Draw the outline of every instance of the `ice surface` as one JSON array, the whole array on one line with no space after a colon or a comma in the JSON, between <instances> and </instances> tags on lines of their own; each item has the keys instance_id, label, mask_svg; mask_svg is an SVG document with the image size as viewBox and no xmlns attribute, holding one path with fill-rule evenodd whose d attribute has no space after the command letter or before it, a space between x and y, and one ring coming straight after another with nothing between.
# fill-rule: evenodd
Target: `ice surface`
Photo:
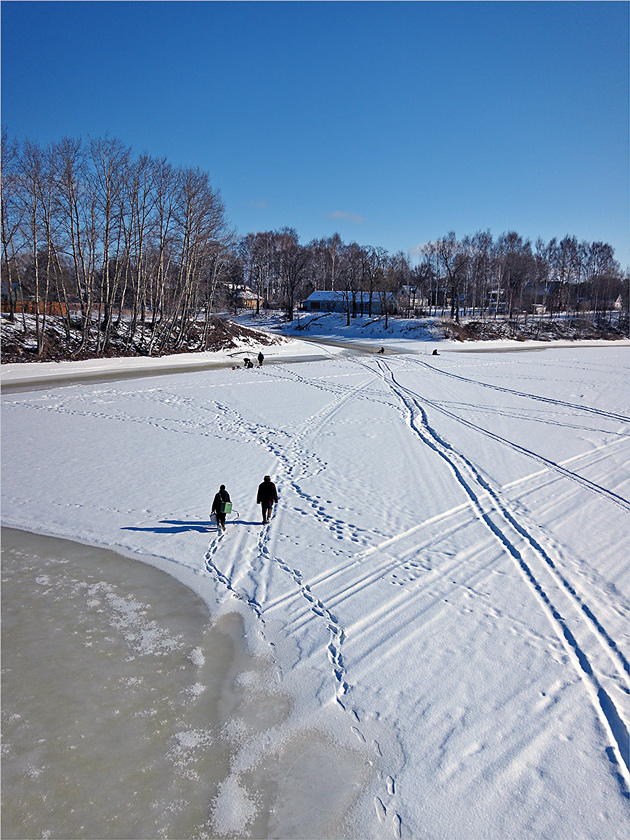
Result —
<instances>
[{"instance_id":1,"label":"ice surface","mask_svg":"<svg viewBox=\"0 0 630 840\"><path fill-rule=\"evenodd\" d=\"M234 836L253 822L265 826L271 819L280 836L309 835L314 817L303 806L308 801L330 821L355 797L364 772L360 764L331 746L327 754L308 754L318 747L316 735L304 742L300 763L308 783L299 814L275 806L276 797L293 797L297 762L292 753L263 752L267 765L236 776L231 765L252 738L273 739L273 730L289 716L290 705L268 663L250 657L243 642L241 618L227 613L213 627L203 602L166 574L108 551L3 528L3 566L2 649L3 671L2 835L7 838L54 837L62 838L205 837ZM345 785L353 785L350 798L341 796L338 787L322 790L323 767L328 780L341 763L346 765Z\"/></svg>"},{"instance_id":2,"label":"ice surface","mask_svg":"<svg viewBox=\"0 0 630 840\"><path fill-rule=\"evenodd\" d=\"M321 836L466 838L470 840L624 838L630 833L628 732L630 727L630 364L628 342L617 345L474 353L448 346L433 358L425 345L405 354L348 356L333 351L325 361L283 365L280 357L260 371L209 370L120 382L95 382L3 396L3 523L117 548L167 571L202 596L214 616L240 614L250 651L271 658L282 700L254 702L227 716L222 733L232 752L211 814L244 826L242 836L281 836L275 814L291 825L295 812L315 813L298 805L302 790L327 792L327 785L311 777L297 790L304 737L328 781L339 761L348 763L348 786L317 819ZM220 537L208 519L210 501L219 484L225 482L241 517ZM255 498L257 484L267 472L277 481L281 501L269 526L261 528ZM283 754L299 760L287 778L275 765ZM256 684L245 667L237 687L251 692ZM273 793L276 778L292 795ZM270 780L270 788L260 790L258 773Z\"/></svg>"}]
</instances>

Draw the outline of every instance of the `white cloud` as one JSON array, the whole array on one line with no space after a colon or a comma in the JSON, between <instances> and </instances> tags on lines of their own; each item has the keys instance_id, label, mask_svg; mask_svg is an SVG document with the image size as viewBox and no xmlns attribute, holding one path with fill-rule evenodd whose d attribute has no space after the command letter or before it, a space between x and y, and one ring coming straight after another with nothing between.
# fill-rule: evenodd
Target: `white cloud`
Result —
<instances>
[{"instance_id":1,"label":"white cloud","mask_svg":"<svg viewBox=\"0 0 630 840\"><path fill-rule=\"evenodd\" d=\"M349 213L341 210L337 210L332 213L327 214L328 218L332 219L348 221L352 223L359 224L363 223L365 220L363 216L353 213Z\"/></svg>"},{"instance_id":2,"label":"white cloud","mask_svg":"<svg viewBox=\"0 0 630 840\"><path fill-rule=\"evenodd\" d=\"M424 249L433 244L432 242L423 242L416 245L408 249L408 253L413 256L424 256Z\"/></svg>"}]
</instances>

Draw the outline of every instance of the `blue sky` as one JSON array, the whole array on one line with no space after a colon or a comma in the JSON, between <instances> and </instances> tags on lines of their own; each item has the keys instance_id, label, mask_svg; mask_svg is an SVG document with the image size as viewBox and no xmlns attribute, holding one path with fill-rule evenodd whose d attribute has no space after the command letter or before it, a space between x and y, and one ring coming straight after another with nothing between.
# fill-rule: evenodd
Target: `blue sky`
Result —
<instances>
[{"instance_id":1,"label":"blue sky","mask_svg":"<svg viewBox=\"0 0 630 840\"><path fill-rule=\"evenodd\" d=\"M453 229L460 236L489 228L495 236L512 228L530 239L572 236L611 243L623 267L629 266L629 133L628 4L624 2L402 2L2 2L2 123L11 136L47 142L64 137L117 137L135 150L207 171L222 194L227 214L239 233L293 226L303 242L338 231L344 241L408 251Z\"/></svg>"}]
</instances>

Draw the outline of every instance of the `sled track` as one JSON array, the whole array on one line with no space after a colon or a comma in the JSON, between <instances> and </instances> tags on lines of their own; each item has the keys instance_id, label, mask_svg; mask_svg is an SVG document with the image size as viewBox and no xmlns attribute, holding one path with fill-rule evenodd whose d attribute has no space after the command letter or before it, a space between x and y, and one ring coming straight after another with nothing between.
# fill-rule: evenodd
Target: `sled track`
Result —
<instances>
[{"instance_id":1,"label":"sled track","mask_svg":"<svg viewBox=\"0 0 630 840\"><path fill-rule=\"evenodd\" d=\"M437 401L419 395L396 382L398 388L407 392L417 400L422 399L425 404L430 406L438 412L475 431L539 463L569 480L578 484L599 496L606 499L619 507L626 512L630 512L630 501L622 496L582 476L542 455L485 428L465 418L446 408ZM621 415L580 406L548 398L544 398L504 388L499 388L461 376L441 371L424 362L419 363L431 370L471 383L480 385L509 393L541 400L548 403L566 408L581 409L609 419L621 420L630 423L630 418L625 418ZM377 360L382 372L386 370L395 382L395 378L391 369L381 360Z\"/></svg>"},{"instance_id":2,"label":"sled track","mask_svg":"<svg viewBox=\"0 0 630 840\"><path fill-rule=\"evenodd\" d=\"M630 424L630 417L619 413L607 411L589 406L572 403L550 397L546 397L488 383L448 371L442 369L421 360L414 360L414 364L422 366L438 374L489 389L565 408L580 412L593 414L597 416Z\"/></svg>"},{"instance_id":3,"label":"sled track","mask_svg":"<svg viewBox=\"0 0 630 840\"><path fill-rule=\"evenodd\" d=\"M549 469L559 473L564 477L581 485L591 491L606 498L626 511L630 513L630 502L623 497L547 458L476 424L454 413L428 398L423 398L425 403L441 413L455 420L459 423L480 433L542 464Z\"/></svg>"},{"instance_id":4,"label":"sled track","mask_svg":"<svg viewBox=\"0 0 630 840\"><path fill-rule=\"evenodd\" d=\"M457 451L432 428L417 395L397 382L393 372L382 360L377 360L382 377L402 404L410 427L424 444L428 446L448 464L456 480L470 499L480 519L513 558L532 593L540 603L577 673L584 683L596 713L609 736L612 746L605 751L617 770L624 796L628 796L630 784L630 735L627 722L612 695L612 689L630 696L630 665L595 615L560 571L540 540L521 524L505 503L469 459ZM616 671L611 690L606 690L606 670L598 661L598 650L603 650Z\"/></svg>"}]
</instances>

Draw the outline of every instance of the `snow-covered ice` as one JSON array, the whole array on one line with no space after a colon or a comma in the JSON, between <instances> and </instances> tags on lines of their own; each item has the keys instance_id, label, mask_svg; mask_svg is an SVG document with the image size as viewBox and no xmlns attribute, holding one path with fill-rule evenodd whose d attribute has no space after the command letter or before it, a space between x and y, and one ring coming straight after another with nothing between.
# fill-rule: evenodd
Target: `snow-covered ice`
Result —
<instances>
[{"instance_id":1,"label":"snow-covered ice","mask_svg":"<svg viewBox=\"0 0 630 840\"><path fill-rule=\"evenodd\" d=\"M305 743L337 746L343 759L366 767L361 790L347 792L352 837L620 839L630 833L630 552L630 348L627 341L608 346L521 347L522 352L450 352L456 345L431 345L400 338L378 343L412 352L349 356L336 348L293 343L269 350L269 365L249 371L229 367L121 381L91 382L2 395L2 524L113 548L170 572L204 598L214 616L236 611L242 615L251 651L273 658L293 704L289 718L241 751L213 809L217 829L244 833L256 807L256 793L242 782L262 758L270 762ZM220 537L209 520L210 502L220 483L225 483L240 517ZM255 500L257 485L268 472L277 483L280 500L270 525L262 528ZM26 365L3 371L3 383L30 376ZM300 354L326 357L293 365L281 359Z\"/></svg>"}]
</instances>

